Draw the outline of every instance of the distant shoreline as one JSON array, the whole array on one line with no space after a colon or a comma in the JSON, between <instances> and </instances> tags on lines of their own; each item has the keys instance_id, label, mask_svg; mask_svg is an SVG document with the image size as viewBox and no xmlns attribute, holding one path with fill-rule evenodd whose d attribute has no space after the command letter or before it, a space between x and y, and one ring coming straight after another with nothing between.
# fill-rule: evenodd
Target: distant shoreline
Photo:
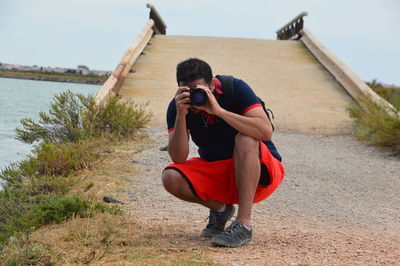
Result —
<instances>
[{"instance_id":1,"label":"distant shoreline","mask_svg":"<svg viewBox=\"0 0 400 266\"><path fill-rule=\"evenodd\" d=\"M7 78L23 79L30 80L48 81L59 82L74 83L87 84L102 85L106 81L108 77L105 77L90 75L66 74L62 73L45 73L25 71L0 70L0 77Z\"/></svg>"}]
</instances>

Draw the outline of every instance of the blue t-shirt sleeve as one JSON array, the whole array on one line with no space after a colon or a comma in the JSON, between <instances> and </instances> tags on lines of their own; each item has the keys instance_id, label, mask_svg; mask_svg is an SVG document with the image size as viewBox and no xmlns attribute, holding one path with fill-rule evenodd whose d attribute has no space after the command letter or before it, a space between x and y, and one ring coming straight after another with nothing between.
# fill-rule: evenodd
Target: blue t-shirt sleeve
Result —
<instances>
[{"instance_id":1,"label":"blue t-shirt sleeve","mask_svg":"<svg viewBox=\"0 0 400 266\"><path fill-rule=\"evenodd\" d=\"M175 123L176 115L176 109L175 100L173 99L170 103L167 110L166 121L167 119L167 126L168 132L172 131L174 127Z\"/></svg>"},{"instance_id":2,"label":"blue t-shirt sleeve","mask_svg":"<svg viewBox=\"0 0 400 266\"><path fill-rule=\"evenodd\" d=\"M254 107L261 106L260 102L258 98L254 92L247 83L240 79L235 78L233 82L233 87L235 96L237 101L239 105L240 114L243 114L249 110Z\"/></svg>"}]
</instances>

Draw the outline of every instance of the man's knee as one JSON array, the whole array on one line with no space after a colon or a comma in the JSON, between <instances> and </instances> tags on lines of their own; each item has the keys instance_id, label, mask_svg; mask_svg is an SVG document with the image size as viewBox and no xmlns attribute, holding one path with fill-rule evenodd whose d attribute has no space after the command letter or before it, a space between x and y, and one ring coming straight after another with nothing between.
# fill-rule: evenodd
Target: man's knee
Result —
<instances>
[{"instance_id":1,"label":"man's knee","mask_svg":"<svg viewBox=\"0 0 400 266\"><path fill-rule=\"evenodd\" d=\"M249 153L257 153L258 155L259 149L259 140L257 140L249 136L245 135L241 133L238 133L235 138L235 154L236 156L245 155Z\"/></svg>"},{"instance_id":2,"label":"man's knee","mask_svg":"<svg viewBox=\"0 0 400 266\"><path fill-rule=\"evenodd\" d=\"M163 171L162 176L162 182L165 189L172 194L176 195L180 191L180 187L182 184L183 178L179 172L173 169L167 169Z\"/></svg>"}]
</instances>

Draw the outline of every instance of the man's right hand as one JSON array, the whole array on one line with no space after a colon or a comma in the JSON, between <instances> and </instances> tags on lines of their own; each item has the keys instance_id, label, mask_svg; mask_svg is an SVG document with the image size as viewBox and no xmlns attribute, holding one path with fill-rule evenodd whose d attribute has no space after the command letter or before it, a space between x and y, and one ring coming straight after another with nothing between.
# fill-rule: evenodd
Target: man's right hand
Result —
<instances>
[{"instance_id":1,"label":"man's right hand","mask_svg":"<svg viewBox=\"0 0 400 266\"><path fill-rule=\"evenodd\" d=\"M175 101L177 113L178 118L179 117L185 117L188 112L188 111L190 108L190 98L189 87L179 87L175 95Z\"/></svg>"}]
</instances>

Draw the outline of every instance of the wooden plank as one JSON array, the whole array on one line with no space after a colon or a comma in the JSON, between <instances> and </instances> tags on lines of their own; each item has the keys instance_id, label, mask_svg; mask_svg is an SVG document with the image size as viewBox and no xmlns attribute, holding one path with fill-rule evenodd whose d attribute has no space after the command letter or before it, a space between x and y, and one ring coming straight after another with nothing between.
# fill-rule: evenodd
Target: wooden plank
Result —
<instances>
[{"instance_id":1,"label":"wooden plank","mask_svg":"<svg viewBox=\"0 0 400 266\"><path fill-rule=\"evenodd\" d=\"M112 88L114 87L118 80L112 75L110 75L110 76L95 95L96 104L100 104L102 103L112 95Z\"/></svg>"},{"instance_id":2,"label":"wooden plank","mask_svg":"<svg viewBox=\"0 0 400 266\"><path fill-rule=\"evenodd\" d=\"M343 87L356 101L358 101L363 98L367 98L371 100L377 105L382 107L390 114L394 116L400 116L394 107L388 102L376 93L341 61L317 40L308 29L303 29L300 33L302 37L300 39L321 64L326 68Z\"/></svg>"},{"instance_id":3,"label":"wooden plank","mask_svg":"<svg viewBox=\"0 0 400 266\"><path fill-rule=\"evenodd\" d=\"M132 67L134 63L143 51L147 44L150 40L153 34L153 29L154 21L150 19L149 21L138 35L132 44L128 49L124 55L116 68L101 88L100 88L95 97L97 104L100 104L107 100L112 94L117 94L124 81Z\"/></svg>"},{"instance_id":4,"label":"wooden plank","mask_svg":"<svg viewBox=\"0 0 400 266\"><path fill-rule=\"evenodd\" d=\"M124 100L139 103L150 102L149 108L154 114L151 125L155 126L164 125L167 107L177 88L176 75L176 64L190 57L197 57L206 61L211 65L214 74L229 74L242 79L252 87L274 112L276 118L274 122L278 132L298 132L310 134L348 134L352 129L353 120L346 114L346 109L352 98L333 77L315 58L301 42L253 39L188 36L155 35L144 51L145 55L140 56L134 65L136 73L129 73L118 94Z\"/></svg>"}]
</instances>

